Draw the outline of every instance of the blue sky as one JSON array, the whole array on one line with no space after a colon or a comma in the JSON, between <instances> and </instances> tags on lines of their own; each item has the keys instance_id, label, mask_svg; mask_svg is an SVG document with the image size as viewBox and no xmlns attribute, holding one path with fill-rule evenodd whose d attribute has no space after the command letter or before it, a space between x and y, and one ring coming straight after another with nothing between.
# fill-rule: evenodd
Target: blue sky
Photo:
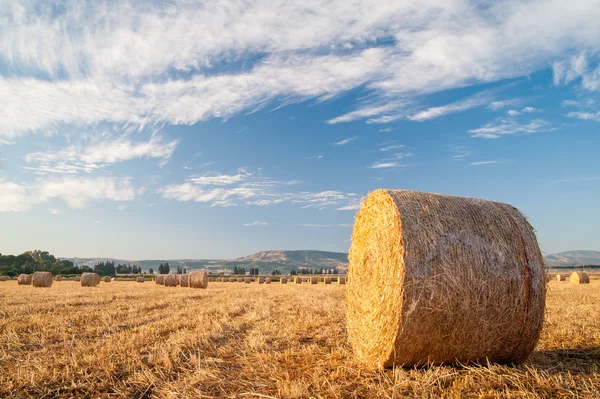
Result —
<instances>
[{"instance_id":1,"label":"blue sky","mask_svg":"<svg viewBox=\"0 0 600 399\"><path fill-rule=\"evenodd\" d=\"M14 254L39 247L61 256L96 256L132 259L169 258L229 258L269 249L313 249L345 251L349 248L353 219L362 197L376 188L398 188L476 197L512 203L523 211L537 231L542 250L547 253L577 249L600 250L600 212L596 209L600 192L600 4L596 1L498 1L355 2L314 0L300 3L255 0L188 3L95 2L84 7L75 2L10 1L0 11L0 225L0 252Z\"/></svg>"}]
</instances>

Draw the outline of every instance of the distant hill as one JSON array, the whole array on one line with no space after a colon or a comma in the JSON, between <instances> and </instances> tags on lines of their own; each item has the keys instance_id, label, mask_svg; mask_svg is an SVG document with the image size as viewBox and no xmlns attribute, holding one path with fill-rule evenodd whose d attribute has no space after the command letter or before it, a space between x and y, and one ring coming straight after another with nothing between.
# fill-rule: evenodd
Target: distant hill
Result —
<instances>
[{"instance_id":1,"label":"distant hill","mask_svg":"<svg viewBox=\"0 0 600 399\"><path fill-rule=\"evenodd\" d=\"M574 251L568 251L546 255L545 257L547 265L551 267L557 267L582 265L600 265L600 251L578 250Z\"/></svg>"}]
</instances>

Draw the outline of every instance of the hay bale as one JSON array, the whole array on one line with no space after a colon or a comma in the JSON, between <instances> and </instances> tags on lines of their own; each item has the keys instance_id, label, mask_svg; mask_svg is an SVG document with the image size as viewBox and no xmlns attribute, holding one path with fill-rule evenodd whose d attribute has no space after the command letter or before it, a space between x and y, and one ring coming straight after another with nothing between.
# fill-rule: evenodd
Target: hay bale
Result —
<instances>
[{"instance_id":1,"label":"hay bale","mask_svg":"<svg viewBox=\"0 0 600 399\"><path fill-rule=\"evenodd\" d=\"M324 277L324 283L327 284L331 284L331 279L330 277L326 277L325 279Z\"/></svg>"},{"instance_id":2,"label":"hay bale","mask_svg":"<svg viewBox=\"0 0 600 399\"><path fill-rule=\"evenodd\" d=\"M589 284L590 282L589 276L587 273L583 272L574 272L569 276L569 281L574 284Z\"/></svg>"},{"instance_id":3,"label":"hay bale","mask_svg":"<svg viewBox=\"0 0 600 399\"><path fill-rule=\"evenodd\" d=\"M250 277L246 277L244 280L245 285L246 284L250 284L251 282L251 281Z\"/></svg>"},{"instance_id":4,"label":"hay bale","mask_svg":"<svg viewBox=\"0 0 600 399\"><path fill-rule=\"evenodd\" d=\"M158 275L157 275L155 279L155 283L159 285L164 285L164 283L165 275L160 274Z\"/></svg>"},{"instance_id":5,"label":"hay bale","mask_svg":"<svg viewBox=\"0 0 600 399\"><path fill-rule=\"evenodd\" d=\"M346 284L346 277L338 277L338 284L342 284L340 285Z\"/></svg>"},{"instance_id":6,"label":"hay bale","mask_svg":"<svg viewBox=\"0 0 600 399\"><path fill-rule=\"evenodd\" d=\"M78 275L73 277L73 281L79 282L81 278L81 275Z\"/></svg>"},{"instance_id":7,"label":"hay bale","mask_svg":"<svg viewBox=\"0 0 600 399\"><path fill-rule=\"evenodd\" d=\"M283 284L287 284L288 280L286 277L281 277L280 279L280 283Z\"/></svg>"},{"instance_id":8,"label":"hay bale","mask_svg":"<svg viewBox=\"0 0 600 399\"><path fill-rule=\"evenodd\" d=\"M190 273L189 274L189 286L192 288L199 288L204 289L208 288L208 282L209 284L208 275L206 272L192 272Z\"/></svg>"},{"instance_id":9,"label":"hay bale","mask_svg":"<svg viewBox=\"0 0 600 399\"><path fill-rule=\"evenodd\" d=\"M182 287L189 287L189 275L187 274L182 274L180 275L179 276L179 285Z\"/></svg>"},{"instance_id":10,"label":"hay bale","mask_svg":"<svg viewBox=\"0 0 600 399\"><path fill-rule=\"evenodd\" d=\"M9 281L10 278L7 276L0 276L0 281Z\"/></svg>"},{"instance_id":11,"label":"hay bale","mask_svg":"<svg viewBox=\"0 0 600 399\"><path fill-rule=\"evenodd\" d=\"M310 278L310 282L313 286L314 285L318 284L318 277L312 277Z\"/></svg>"},{"instance_id":12,"label":"hay bale","mask_svg":"<svg viewBox=\"0 0 600 399\"><path fill-rule=\"evenodd\" d=\"M164 278L164 286L169 287L174 287L178 286L178 275L174 274L167 274Z\"/></svg>"},{"instance_id":13,"label":"hay bale","mask_svg":"<svg viewBox=\"0 0 600 399\"><path fill-rule=\"evenodd\" d=\"M32 278L32 283L33 287L51 287L53 282L52 273L50 272L34 272Z\"/></svg>"},{"instance_id":14,"label":"hay bale","mask_svg":"<svg viewBox=\"0 0 600 399\"><path fill-rule=\"evenodd\" d=\"M106 276L103 278L104 282L108 282L107 283L112 281L111 277L110 276Z\"/></svg>"},{"instance_id":15,"label":"hay bale","mask_svg":"<svg viewBox=\"0 0 600 399\"><path fill-rule=\"evenodd\" d=\"M81 276L80 282L82 287L94 287L99 285L100 281L100 277L98 274L94 273L83 273Z\"/></svg>"},{"instance_id":16,"label":"hay bale","mask_svg":"<svg viewBox=\"0 0 600 399\"><path fill-rule=\"evenodd\" d=\"M258 283L260 284L264 284L265 280L264 277L259 277L258 279Z\"/></svg>"},{"instance_id":17,"label":"hay bale","mask_svg":"<svg viewBox=\"0 0 600 399\"><path fill-rule=\"evenodd\" d=\"M302 282L302 278L298 277L297 277L294 280L296 285L297 284L301 284Z\"/></svg>"},{"instance_id":18,"label":"hay bale","mask_svg":"<svg viewBox=\"0 0 600 399\"><path fill-rule=\"evenodd\" d=\"M55 281L61 281L63 280L63 276L62 275L58 275L55 277Z\"/></svg>"},{"instance_id":19,"label":"hay bale","mask_svg":"<svg viewBox=\"0 0 600 399\"><path fill-rule=\"evenodd\" d=\"M145 282L145 278L142 276L138 276L137 275L136 280L139 283L143 283Z\"/></svg>"},{"instance_id":20,"label":"hay bale","mask_svg":"<svg viewBox=\"0 0 600 399\"><path fill-rule=\"evenodd\" d=\"M271 284L272 280L271 282L271 278L265 278L264 283L267 284ZM260 284L260 281L259 282Z\"/></svg>"},{"instance_id":21,"label":"hay bale","mask_svg":"<svg viewBox=\"0 0 600 399\"><path fill-rule=\"evenodd\" d=\"M566 275L562 274L557 274L556 276L556 280L560 282L561 281L565 281L566 279Z\"/></svg>"},{"instance_id":22,"label":"hay bale","mask_svg":"<svg viewBox=\"0 0 600 399\"><path fill-rule=\"evenodd\" d=\"M30 274L20 274L17 279L18 283L18 285L31 285L32 283L32 275Z\"/></svg>"},{"instance_id":23,"label":"hay bale","mask_svg":"<svg viewBox=\"0 0 600 399\"><path fill-rule=\"evenodd\" d=\"M347 300L347 327L349 340L359 360L368 367L410 366L432 364L484 362L521 363L528 357L537 342L543 321L546 289L544 263L533 229L517 209L509 205L495 202L402 190L377 190L367 197L356 217L349 257Z\"/></svg>"},{"instance_id":24,"label":"hay bale","mask_svg":"<svg viewBox=\"0 0 600 399\"><path fill-rule=\"evenodd\" d=\"M239 282L244 282L244 278L240 277L236 280Z\"/></svg>"}]
</instances>

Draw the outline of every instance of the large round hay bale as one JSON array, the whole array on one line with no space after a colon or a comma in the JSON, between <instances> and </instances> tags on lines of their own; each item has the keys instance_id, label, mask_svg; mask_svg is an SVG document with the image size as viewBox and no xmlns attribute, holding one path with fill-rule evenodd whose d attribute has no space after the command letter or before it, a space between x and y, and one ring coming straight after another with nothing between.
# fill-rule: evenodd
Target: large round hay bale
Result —
<instances>
[{"instance_id":1,"label":"large round hay bale","mask_svg":"<svg viewBox=\"0 0 600 399\"><path fill-rule=\"evenodd\" d=\"M192 288L199 288L204 289L208 288L208 282L209 284L208 275L206 272L192 272L190 273L189 274L189 286Z\"/></svg>"},{"instance_id":2,"label":"large round hay bale","mask_svg":"<svg viewBox=\"0 0 600 399\"><path fill-rule=\"evenodd\" d=\"M318 284L318 279L319 281L318 277L311 277L310 280L310 284L314 285L317 284Z\"/></svg>"},{"instance_id":3,"label":"large round hay bale","mask_svg":"<svg viewBox=\"0 0 600 399\"><path fill-rule=\"evenodd\" d=\"M294 280L295 284L301 284L302 282L302 278L298 277L297 276Z\"/></svg>"},{"instance_id":4,"label":"large round hay bale","mask_svg":"<svg viewBox=\"0 0 600 399\"><path fill-rule=\"evenodd\" d=\"M561 281L565 281L566 279L566 275L564 274L557 274L556 276L556 280L560 282Z\"/></svg>"},{"instance_id":5,"label":"large round hay bale","mask_svg":"<svg viewBox=\"0 0 600 399\"><path fill-rule=\"evenodd\" d=\"M83 273L81 276L80 282L82 287L93 287L97 286L100 282L100 277L98 274L94 273Z\"/></svg>"},{"instance_id":6,"label":"large round hay bale","mask_svg":"<svg viewBox=\"0 0 600 399\"><path fill-rule=\"evenodd\" d=\"M574 272L569 276L569 281L574 284L589 284L590 282L589 276L587 273L583 272Z\"/></svg>"},{"instance_id":7,"label":"large round hay bale","mask_svg":"<svg viewBox=\"0 0 600 399\"><path fill-rule=\"evenodd\" d=\"M179 285L182 287L189 287L189 275L187 274L182 274L180 275L179 276Z\"/></svg>"},{"instance_id":8,"label":"large round hay bale","mask_svg":"<svg viewBox=\"0 0 600 399\"><path fill-rule=\"evenodd\" d=\"M164 286L169 287L176 287L178 284L178 275L174 274L167 274L164 278Z\"/></svg>"},{"instance_id":9,"label":"large round hay bale","mask_svg":"<svg viewBox=\"0 0 600 399\"><path fill-rule=\"evenodd\" d=\"M288 280L286 277L281 277L280 279L280 283L283 284L287 284Z\"/></svg>"},{"instance_id":10,"label":"large round hay bale","mask_svg":"<svg viewBox=\"0 0 600 399\"><path fill-rule=\"evenodd\" d=\"M20 274L17 279L18 283L18 285L31 285L32 283L32 275L30 274Z\"/></svg>"},{"instance_id":11,"label":"large round hay bale","mask_svg":"<svg viewBox=\"0 0 600 399\"><path fill-rule=\"evenodd\" d=\"M155 279L155 283L159 285L164 285L164 281L165 275L160 274L158 275L157 275Z\"/></svg>"},{"instance_id":12,"label":"large round hay bale","mask_svg":"<svg viewBox=\"0 0 600 399\"><path fill-rule=\"evenodd\" d=\"M32 283L33 287L51 287L53 282L52 273L50 272L34 272L32 278Z\"/></svg>"},{"instance_id":13,"label":"large round hay bale","mask_svg":"<svg viewBox=\"0 0 600 399\"><path fill-rule=\"evenodd\" d=\"M331 284L331 278L329 277L325 277L324 280L324 284Z\"/></svg>"},{"instance_id":14,"label":"large round hay bale","mask_svg":"<svg viewBox=\"0 0 600 399\"><path fill-rule=\"evenodd\" d=\"M264 284L265 280L264 277L259 277L258 279L258 283L260 284Z\"/></svg>"},{"instance_id":15,"label":"large round hay bale","mask_svg":"<svg viewBox=\"0 0 600 399\"><path fill-rule=\"evenodd\" d=\"M104 282L111 282L111 278L110 276L106 276L103 278Z\"/></svg>"},{"instance_id":16,"label":"large round hay bale","mask_svg":"<svg viewBox=\"0 0 600 399\"><path fill-rule=\"evenodd\" d=\"M265 284L271 284L272 281L271 278L265 278L264 281Z\"/></svg>"},{"instance_id":17,"label":"large round hay bale","mask_svg":"<svg viewBox=\"0 0 600 399\"><path fill-rule=\"evenodd\" d=\"M411 366L428 364L481 362L520 363L526 359L537 343L543 320L546 289L544 263L533 229L517 209L506 204L482 200L401 190L377 190L367 197L356 217L349 256L347 300L347 325L349 340L359 360L368 367Z\"/></svg>"},{"instance_id":18,"label":"large round hay bale","mask_svg":"<svg viewBox=\"0 0 600 399\"><path fill-rule=\"evenodd\" d=\"M343 277L338 277L338 284L346 284L346 277L345 277L341 276Z\"/></svg>"},{"instance_id":19,"label":"large round hay bale","mask_svg":"<svg viewBox=\"0 0 600 399\"><path fill-rule=\"evenodd\" d=\"M145 282L145 278L142 276L138 276L137 275L136 280L139 283L143 283Z\"/></svg>"}]
</instances>

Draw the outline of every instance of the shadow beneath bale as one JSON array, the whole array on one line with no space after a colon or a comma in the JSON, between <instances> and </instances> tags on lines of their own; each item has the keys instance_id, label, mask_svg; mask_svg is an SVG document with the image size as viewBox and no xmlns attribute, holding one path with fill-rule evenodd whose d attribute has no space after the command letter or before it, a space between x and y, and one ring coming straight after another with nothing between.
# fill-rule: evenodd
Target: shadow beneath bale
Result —
<instances>
[{"instance_id":1,"label":"shadow beneath bale","mask_svg":"<svg viewBox=\"0 0 600 399\"><path fill-rule=\"evenodd\" d=\"M594 348L572 349L558 349L539 351L533 352L525 364L528 366L542 370L547 373L552 374L559 374L567 372L579 374L595 374L600 372L600 347L592 347Z\"/></svg>"}]
</instances>

